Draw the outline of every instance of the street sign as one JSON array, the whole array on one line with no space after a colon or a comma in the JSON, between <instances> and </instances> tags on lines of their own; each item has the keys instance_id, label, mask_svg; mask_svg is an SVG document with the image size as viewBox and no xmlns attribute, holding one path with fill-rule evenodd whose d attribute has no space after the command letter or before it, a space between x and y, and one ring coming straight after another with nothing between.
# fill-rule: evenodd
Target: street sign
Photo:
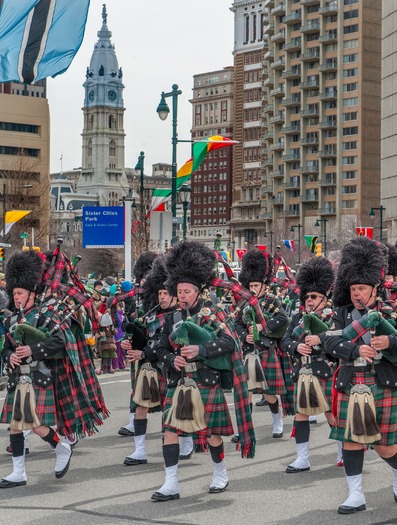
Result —
<instances>
[{"instance_id":1,"label":"street sign","mask_svg":"<svg viewBox=\"0 0 397 525\"><path fill-rule=\"evenodd\" d=\"M0 247L7 248L9 248L13 245L6 243L0 243Z\"/></svg>"},{"instance_id":2,"label":"street sign","mask_svg":"<svg viewBox=\"0 0 397 525\"><path fill-rule=\"evenodd\" d=\"M28 233L24 232L20 234L20 238L25 239L27 239L29 237Z\"/></svg>"},{"instance_id":3,"label":"street sign","mask_svg":"<svg viewBox=\"0 0 397 525\"><path fill-rule=\"evenodd\" d=\"M98 207L82 207L82 214L83 248L124 248L124 206Z\"/></svg>"}]
</instances>

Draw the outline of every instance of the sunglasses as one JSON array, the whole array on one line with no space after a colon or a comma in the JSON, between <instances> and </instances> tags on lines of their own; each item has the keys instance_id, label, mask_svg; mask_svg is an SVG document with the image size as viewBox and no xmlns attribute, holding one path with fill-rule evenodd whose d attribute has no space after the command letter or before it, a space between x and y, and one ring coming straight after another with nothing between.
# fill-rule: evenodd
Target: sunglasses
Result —
<instances>
[{"instance_id":1,"label":"sunglasses","mask_svg":"<svg viewBox=\"0 0 397 525\"><path fill-rule=\"evenodd\" d=\"M325 297L322 295L316 294L312 293L314 294L306 294L305 296L305 300L311 299L314 300L321 298L322 299Z\"/></svg>"}]
</instances>

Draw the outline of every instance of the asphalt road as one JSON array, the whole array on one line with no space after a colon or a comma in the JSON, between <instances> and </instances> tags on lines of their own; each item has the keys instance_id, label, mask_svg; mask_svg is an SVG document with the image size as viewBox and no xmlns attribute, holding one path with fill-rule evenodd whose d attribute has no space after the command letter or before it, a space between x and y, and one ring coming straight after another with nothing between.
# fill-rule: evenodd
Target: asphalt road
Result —
<instances>
[{"instance_id":1,"label":"asphalt road","mask_svg":"<svg viewBox=\"0 0 397 525\"><path fill-rule=\"evenodd\" d=\"M129 378L127 371L112 375L103 375L100 379L111 415L97 435L80 441L75 449L69 473L62 480L56 480L53 472L55 459L48 446L35 435L30 439L30 451L26 463L28 486L0 491L0 523L12 525L40 525L44 523L76 525L116 525L129 522L135 524L200 524L232 525L239 524L262 525L266 524L281 525L386 525L397 524L397 505L393 499L390 468L371 450L365 454L364 488L367 500L367 511L348 516L337 515L336 508L345 500L347 492L343 468L336 467L336 444L328 438L328 426L322 415L317 424L311 426L311 471L299 474L285 474L285 468L295 457L293 440L289 439L292 423L291 417L285 419L284 438L278 440L271 438L271 416L267 407L254 408L257 442L257 451L254 460L241 459L229 438L225 438L226 459L229 476L229 488L224 494L208 495L212 472L210 454L194 454L191 459L180 463L181 500L162 503L150 501L150 495L162 485L164 476L161 448L160 416L156 414L149 416L147 447L149 461L147 465L132 467L123 466L124 457L133 451L131 438L117 436L117 429L128 422ZM0 430L0 477L11 472L11 456L4 451L9 439L4 424ZM0 404L5 393L0 392ZM232 404L232 395L228 394L228 400Z\"/></svg>"}]
</instances>

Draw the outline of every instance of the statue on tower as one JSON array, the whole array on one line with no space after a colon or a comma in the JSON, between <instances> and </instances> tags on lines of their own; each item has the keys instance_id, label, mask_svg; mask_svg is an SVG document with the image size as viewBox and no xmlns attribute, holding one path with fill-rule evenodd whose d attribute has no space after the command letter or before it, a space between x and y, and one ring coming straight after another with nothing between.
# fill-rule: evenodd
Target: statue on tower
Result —
<instances>
[{"instance_id":1,"label":"statue on tower","mask_svg":"<svg viewBox=\"0 0 397 525\"><path fill-rule=\"evenodd\" d=\"M106 4L103 4L102 15L104 25L105 24L107 23L107 19Z\"/></svg>"}]
</instances>

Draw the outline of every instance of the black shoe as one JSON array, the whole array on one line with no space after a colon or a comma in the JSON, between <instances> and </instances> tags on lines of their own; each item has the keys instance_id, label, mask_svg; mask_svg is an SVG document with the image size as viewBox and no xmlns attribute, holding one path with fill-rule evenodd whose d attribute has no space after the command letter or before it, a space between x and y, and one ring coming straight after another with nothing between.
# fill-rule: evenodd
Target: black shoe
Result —
<instances>
[{"instance_id":1,"label":"black shoe","mask_svg":"<svg viewBox=\"0 0 397 525\"><path fill-rule=\"evenodd\" d=\"M134 436L135 434L135 432L128 429L124 427L121 427L118 432L118 435L123 436Z\"/></svg>"},{"instance_id":2,"label":"black shoe","mask_svg":"<svg viewBox=\"0 0 397 525\"><path fill-rule=\"evenodd\" d=\"M279 433L273 433L272 436L274 438L282 438L283 436L283 432Z\"/></svg>"},{"instance_id":3,"label":"black shoe","mask_svg":"<svg viewBox=\"0 0 397 525\"><path fill-rule=\"evenodd\" d=\"M209 493L211 494L214 494L221 493L225 491L229 484L227 481L227 485L226 483L225 487L221 488L213 486L212 485L209 489Z\"/></svg>"},{"instance_id":4,"label":"black shoe","mask_svg":"<svg viewBox=\"0 0 397 525\"><path fill-rule=\"evenodd\" d=\"M310 471L310 467L301 468L297 468L290 465L286 467L286 473L298 473L308 471Z\"/></svg>"},{"instance_id":5,"label":"black shoe","mask_svg":"<svg viewBox=\"0 0 397 525\"><path fill-rule=\"evenodd\" d=\"M27 455L31 452L29 452L29 448L25 448L25 455Z\"/></svg>"},{"instance_id":6,"label":"black shoe","mask_svg":"<svg viewBox=\"0 0 397 525\"><path fill-rule=\"evenodd\" d=\"M309 424L312 425L313 424L317 424L318 423L317 419L313 420L309 420Z\"/></svg>"},{"instance_id":7,"label":"black shoe","mask_svg":"<svg viewBox=\"0 0 397 525\"><path fill-rule=\"evenodd\" d=\"M17 482L9 481L5 479L1 479L0 484L0 489L6 488L10 488L20 486L25 486L27 483L27 481L23 481Z\"/></svg>"},{"instance_id":8,"label":"black shoe","mask_svg":"<svg viewBox=\"0 0 397 525\"><path fill-rule=\"evenodd\" d=\"M147 464L147 459L141 459L141 460L128 457L126 457L124 461L124 465L128 466L132 466L144 464Z\"/></svg>"},{"instance_id":9,"label":"black shoe","mask_svg":"<svg viewBox=\"0 0 397 525\"><path fill-rule=\"evenodd\" d=\"M69 459L66 465L61 471L55 472L55 475L56 479L60 479L65 476L69 469L71 458L73 454L73 450L74 449L70 448L71 453L69 457Z\"/></svg>"},{"instance_id":10,"label":"black shoe","mask_svg":"<svg viewBox=\"0 0 397 525\"><path fill-rule=\"evenodd\" d=\"M231 442L234 443L238 443L239 441L239 435L235 434L231 439Z\"/></svg>"},{"instance_id":11,"label":"black shoe","mask_svg":"<svg viewBox=\"0 0 397 525\"><path fill-rule=\"evenodd\" d=\"M397 496L395 493L394 495L394 499L397 504Z\"/></svg>"},{"instance_id":12,"label":"black shoe","mask_svg":"<svg viewBox=\"0 0 397 525\"><path fill-rule=\"evenodd\" d=\"M338 508L338 513L341 514L352 514L358 511L366 510L366 504L364 504L357 507L346 506L342 505Z\"/></svg>"},{"instance_id":13,"label":"black shoe","mask_svg":"<svg viewBox=\"0 0 397 525\"><path fill-rule=\"evenodd\" d=\"M151 497L152 500L159 501L167 501L180 499L180 494L169 495L165 495L159 492L155 492Z\"/></svg>"},{"instance_id":14,"label":"black shoe","mask_svg":"<svg viewBox=\"0 0 397 525\"><path fill-rule=\"evenodd\" d=\"M261 400L255 403L255 406L260 406L258 407L267 406L268 404L267 399L263 398Z\"/></svg>"},{"instance_id":15,"label":"black shoe","mask_svg":"<svg viewBox=\"0 0 397 525\"><path fill-rule=\"evenodd\" d=\"M193 449L189 454L183 455L181 455L179 456L179 460L186 460L190 459L193 453Z\"/></svg>"}]
</instances>

